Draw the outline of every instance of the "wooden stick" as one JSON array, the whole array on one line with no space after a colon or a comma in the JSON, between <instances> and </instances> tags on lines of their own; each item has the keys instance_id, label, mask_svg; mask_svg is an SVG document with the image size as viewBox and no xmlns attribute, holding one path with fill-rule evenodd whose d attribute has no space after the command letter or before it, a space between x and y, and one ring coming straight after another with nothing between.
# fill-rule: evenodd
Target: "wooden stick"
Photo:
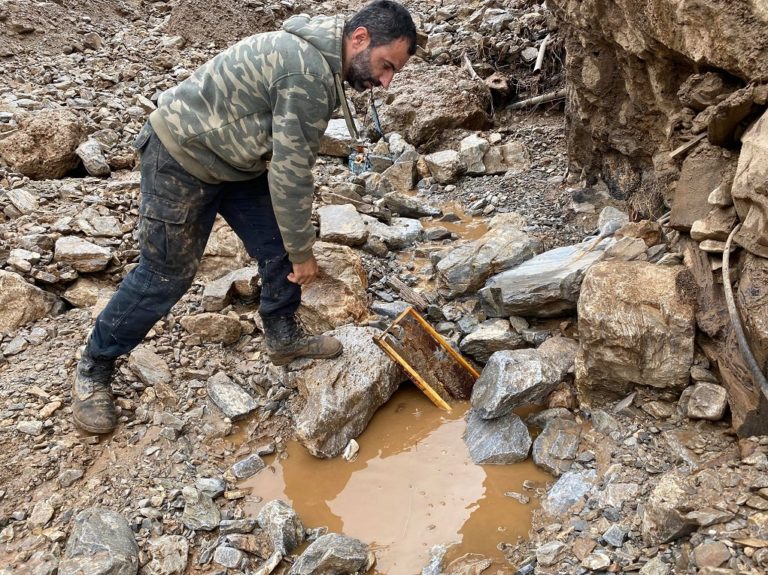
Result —
<instances>
[{"instance_id":1,"label":"wooden stick","mask_svg":"<svg viewBox=\"0 0 768 575\"><path fill-rule=\"evenodd\" d=\"M254 572L253 575L270 575L277 567L283 559L283 555L279 551L275 551L269 559L260 567L258 571Z\"/></svg>"},{"instance_id":2,"label":"wooden stick","mask_svg":"<svg viewBox=\"0 0 768 575\"><path fill-rule=\"evenodd\" d=\"M697 136L689 141L683 144L670 153L670 160L681 154L686 152L707 136L706 132Z\"/></svg>"},{"instance_id":3,"label":"wooden stick","mask_svg":"<svg viewBox=\"0 0 768 575\"><path fill-rule=\"evenodd\" d=\"M388 278L387 282L389 286L398 291L403 300L414 306L417 310L425 310L431 302L425 296L409 287L403 282L396 277L392 276Z\"/></svg>"},{"instance_id":4,"label":"wooden stick","mask_svg":"<svg viewBox=\"0 0 768 575\"><path fill-rule=\"evenodd\" d=\"M465 51L463 57L463 64L473 79L482 80L473 67Z\"/></svg>"},{"instance_id":5,"label":"wooden stick","mask_svg":"<svg viewBox=\"0 0 768 575\"><path fill-rule=\"evenodd\" d=\"M539 73L542 69L546 48L552 34L548 34L544 39L539 47L536 62L533 71L535 73Z\"/></svg>"},{"instance_id":6,"label":"wooden stick","mask_svg":"<svg viewBox=\"0 0 768 575\"><path fill-rule=\"evenodd\" d=\"M521 109L526 107L549 102L565 98L566 94L565 88L557 91L513 103L508 108L513 110L516 109Z\"/></svg>"}]
</instances>

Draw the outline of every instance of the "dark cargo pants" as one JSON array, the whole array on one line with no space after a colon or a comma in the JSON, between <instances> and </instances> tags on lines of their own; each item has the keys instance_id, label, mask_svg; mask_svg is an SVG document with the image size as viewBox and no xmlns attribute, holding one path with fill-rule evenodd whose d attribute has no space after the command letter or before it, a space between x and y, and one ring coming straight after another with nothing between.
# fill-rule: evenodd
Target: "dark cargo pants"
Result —
<instances>
[{"instance_id":1,"label":"dark cargo pants","mask_svg":"<svg viewBox=\"0 0 768 575\"><path fill-rule=\"evenodd\" d=\"M221 214L233 230L242 240L249 254L257 260L262 283L260 313L264 317L292 314L297 310L301 297L300 287L286 279L292 270L272 208L266 173L251 181L207 184L188 173L172 158L147 123L134 144L141 154L141 192L139 230L140 264L130 272L121 283L118 290L98 317L88 343L88 351L95 358L113 358L129 352L138 345L155 323L168 312L191 286L217 213Z\"/></svg>"}]
</instances>

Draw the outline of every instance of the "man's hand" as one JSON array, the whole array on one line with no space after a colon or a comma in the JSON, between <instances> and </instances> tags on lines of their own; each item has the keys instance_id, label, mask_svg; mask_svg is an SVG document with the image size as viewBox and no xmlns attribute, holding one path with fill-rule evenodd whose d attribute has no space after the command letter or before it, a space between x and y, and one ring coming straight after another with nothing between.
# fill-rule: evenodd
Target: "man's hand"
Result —
<instances>
[{"instance_id":1,"label":"man's hand","mask_svg":"<svg viewBox=\"0 0 768 575\"><path fill-rule=\"evenodd\" d=\"M318 272L318 266L315 258L312 255L309 259L301 263L293 263L293 272L288 275L287 279L293 283L301 285L307 285L316 279Z\"/></svg>"}]
</instances>

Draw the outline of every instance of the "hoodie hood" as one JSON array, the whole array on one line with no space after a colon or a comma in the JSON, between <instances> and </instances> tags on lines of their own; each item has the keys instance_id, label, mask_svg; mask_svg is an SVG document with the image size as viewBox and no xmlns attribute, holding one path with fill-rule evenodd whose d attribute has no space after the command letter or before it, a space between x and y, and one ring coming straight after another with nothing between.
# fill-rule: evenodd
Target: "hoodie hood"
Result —
<instances>
[{"instance_id":1,"label":"hoodie hood","mask_svg":"<svg viewBox=\"0 0 768 575\"><path fill-rule=\"evenodd\" d=\"M284 22L282 29L303 39L320 51L328 63L335 76L342 73L342 44L344 21L340 16L321 16L311 17L303 14L294 16Z\"/></svg>"}]
</instances>

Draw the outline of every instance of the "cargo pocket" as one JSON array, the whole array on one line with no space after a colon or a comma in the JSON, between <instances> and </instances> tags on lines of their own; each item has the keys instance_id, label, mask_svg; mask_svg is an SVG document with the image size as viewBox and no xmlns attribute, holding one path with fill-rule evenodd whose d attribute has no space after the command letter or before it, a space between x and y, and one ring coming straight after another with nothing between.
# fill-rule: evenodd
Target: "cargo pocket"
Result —
<instances>
[{"instance_id":1,"label":"cargo pocket","mask_svg":"<svg viewBox=\"0 0 768 575\"><path fill-rule=\"evenodd\" d=\"M142 194L139 209L140 218L139 227L139 242L142 259L155 271L181 277L194 276L200 256L199 249L198 226L187 223L189 209L187 205L150 194Z\"/></svg>"},{"instance_id":2,"label":"cargo pocket","mask_svg":"<svg viewBox=\"0 0 768 575\"><path fill-rule=\"evenodd\" d=\"M140 153L147 144L153 132L150 122L145 122L145 123L134 140L132 145L133 149Z\"/></svg>"}]
</instances>

